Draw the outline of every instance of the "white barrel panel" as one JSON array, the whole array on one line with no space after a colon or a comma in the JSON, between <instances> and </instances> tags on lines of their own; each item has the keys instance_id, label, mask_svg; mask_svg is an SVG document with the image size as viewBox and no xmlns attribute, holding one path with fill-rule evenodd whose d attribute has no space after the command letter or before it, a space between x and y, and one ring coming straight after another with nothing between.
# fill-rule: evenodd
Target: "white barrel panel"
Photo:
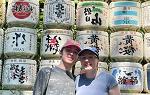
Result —
<instances>
[{"instance_id":1,"label":"white barrel panel","mask_svg":"<svg viewBox=\"0 0 150 95\"><path fill-rule=\"evenodd\" d=\"M99 52L99 56L101 60L102 61L106 60L108 58L109 52L109 42L108 33L103 31L89 30L85 30L83 31L77 31L76 40L82 45L80 46L84 48L89 47L93 47L93 46L97 48Z\"/></svg>"},{"instance_id":2,"label":"white barrel panel","mask_svg":"<svg viewBox=\"0 0 150 95\"><path fill-rule=\"evenodd\" d=\"M6 18L7 23L9 27L17 26L26 27L32 28L36 26L38 24L39 16L39 0L9 0L8 3L7 13Z\"/></svg>"},{"instance_id":3,"label":"white barrel panel","mask_svg":"<svg viewBox=\"0 0 150 95\"><path fill-rule=\"evenodd\" d=\"M143 37L141 33L133 31L120 31L112 33L111 32L110 39L110 56L112 60L113 61L118 62L116 61L133 62L140 62L143 58Z\"/></svg>"},{"instance_id":4,"label":"white barrel panel","mask_svg":"<svg viewBox=\"0 0 150 95\"><path fill-rule=\"evenodd\" d=\"M6 58L31 58L35 56L37 49L37 33L35 29L26 28L20 27L14 27L12 28L8 28L5 32L4 48L4 53Z\"/></svg>"},{"instance_id":5,"label":"white barrel panel","mask_svg":"<svg viewBox=\"0 0 150 95\"><path fill-rule=\"evenodd\" d=\"M67 40L68 39L72 39L72 32L71 30L57 29L48 29L43 32L41 38L42 36L41 41L41 55L42 59L57 58L59 59L60 54L60 50L64 44Z\"/></svg>"},{"instance_id":6,"label":"white barrel panel","mask_svg":"<svg viewBox=\"0 0 150 95\"><path fill-rule=\"evenodd\" d=\"M10 89L21 90L19 89L28 90L32 90L32 88L34 84L36 76L36 62L35 60L25 59L8 59L6 60L5 61L3 66L2 81L2 87L5 89Z\"/></svg>"},{"instance_id":7,"label":"white barrel panel","mask_svg":"<svg viewBox=\"0 0 150 95\"><path fill-rule=\"evenodd\" d=\"M75 3L73 1L69 0L45 0L44 9L44 24L46 28L53 29L59 28L64 29L68 29L73 25L75 24Z\"/></svg>"},{"instance_id":8,"label":"white barrel panel","mask_svg":"<svg viewBox=\"0 0 150 95\"><path fill-rule=\"evenodd\" d=\"M115 30L119 31L120 30L132 30L134 31L138 29L138 27L139 29L141 24L140 15L140 3L132 1L118 1L116 2L111 2L110 5L110 19L109 23L110 27L114 29Z\"/></svg>"},{"instance_id":9,"label":"white barrel panel","mask_svg":"<svg viewBox=\"0 0 150 95\"><path fill-rule=\"evenodd\" d=\"M84 2L79 2L77 6L77 21L76 19L77 27L80 29L96 29L104 31L105 30L108 28L108 23L109 13L108 4L106 2L98 1L82 1Z\"/></svg>"},{"instance_id":10,"label":"white barrel panel","mask_svg":"<svg viewBox=\"0 0 150 95\"><path fill-rule=\"evenodd\" d=\"M122 93L139 93L143 91L143 69L141 64L133 62L113 62L112 64L111 62L110 69L110 73L114 76L118 83L120 89Z\"/></svg>"}]
</instances>

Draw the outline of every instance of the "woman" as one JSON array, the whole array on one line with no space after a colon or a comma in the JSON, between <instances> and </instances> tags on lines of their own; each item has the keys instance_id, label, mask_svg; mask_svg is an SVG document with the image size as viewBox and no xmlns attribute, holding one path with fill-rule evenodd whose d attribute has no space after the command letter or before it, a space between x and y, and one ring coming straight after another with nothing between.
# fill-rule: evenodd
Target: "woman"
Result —
<instances>
[{"instance_id":1,"label":"woman","mask_svg":"<svg viewBox=\"0 0 150 95\"><path fill-rule=\"evenodd\" d=\"M81 74L79 74L76 78L76 95L120 95L120 92L117 82L113 76L105 72L100 72L98 75L97 68L98 70L99 55L97 49L94 47L91 47L83 49L79 52L78 56L79 54L79 60L81 63L82 67Z\"/></svg>"}]
</instances>

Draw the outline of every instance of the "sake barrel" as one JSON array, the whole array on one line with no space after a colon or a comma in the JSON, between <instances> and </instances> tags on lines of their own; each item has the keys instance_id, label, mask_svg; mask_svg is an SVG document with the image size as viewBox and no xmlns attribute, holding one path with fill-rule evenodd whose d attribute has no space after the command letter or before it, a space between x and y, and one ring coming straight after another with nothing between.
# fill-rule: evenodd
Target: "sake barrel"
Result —
<instances>
[{"instance_id":1,"label":"sake barrel","mask_svg":"<svg viewBox=\"0 0 150 95\"><path fill-rule=\"evenodd\" d=\"M33 95L33 91L29 91L21 90L22 91L16 90L0 90L0 95Z\"/></svg>"},{"instance_id":2,"label":"sake barrel","mask_svg":"<svg viewBox=\"0 0 150 95\"><path fill-rule=\"evenodd\" d=\"M6 19L8 26L8 27L12 27L17 26L23 27L36 28L34 27L38 24L39 16L39 0L10 0L8 1L8 5Z\"/></svg>"},{"instance_id":3,"label":"sake barrel","mask_svg":"<svg viewBox=\"0 0 150 95\"><path fill-rule=\"evenodd\" d=\"M84 2L79 2L77 6L77 17L76 21L77 27L79 30L88 29L92 29L90 30L94 29L95 31L95 29L104 31L105 30L108 28L108 23L109 19L108 21L109 15L108 4L106 2L98 1L82 1Z\"/></svg>"},{"instance_id":4,"label":"sake barrel","mask_svg":"<svg viewBox=\"0 0 150 95\"><path fill-rule=\"evenodd\" d=\"M148 63L143 66L144 68L144 92L146 92L150 93L150 63Z\"/></svg>"},{"instance_id":5,"label":"sake barrel","mask_svg":"<svg viewBox=\"0 0 150 95\"><path fill-rule=\"evenodd\" d=\"M2 85L3 89L10 89L21 90L19 89L28 90L32 90L32 88L34 84L36 76L36 62L35 60L27 59L8 59L6 60L5 61L3 66L2 81Z\"/></svg>"},{"instance_id":6,"label":"sake barrel","mask_svg":"<svg viewBox=\"0 0 150 95\"><path fill-rule=\"evenodd\" d=\"M1 16L0 14L0 27L4 27L3 26L5 22L5 17L6 11L5 13L6 8L6 4L5 0L0 0L0 10L1 8L0 12Z\"/></svg>"},{"instance_id":7,"label":"sake barrel","mask_svg":"<svg viewBox=\"0 0 150 95\"><path fill-rule=\"evenodd\" d=\"M46 67L50 67L51 68L58 65L58 63L59 65L61 60L55 59L51 59L49 60L41 60L40 65L40 69Z\"/></svg>"},{"instance_id":8,"label":"sake barrel","mask_svg":"<svg viewBox=\"0 0 150 95\"><path fill-rule=\"evenodd\" d=\"M133 62L112 62L110 65L110 72L115 78L118 83L120 89L122 93L139 93L143 91L143 69L141 64Z\"/></svg>"},{"instance_id":9,"label":"sake barrel","mask_svg":"<svg viewBox=\"0 0 150 95\"><path fill-rule=\"evenodd\" d=\"M115 2L111 2L110 5L110 19L109 24L112 29L116 31L128 30L132 30L134 31L138 29L139 28L140 28L141 21L140 18L141 20L140 15L140 3L132 1L117 1Z\"/></svg>"},{"instance_id":10,"label":"sake barrel","mask_svg":"<svg viewBox=\"0 0 150 95\"><path fill-rule=\"evenodd\" d=\"M101 61L106 61L108 59L109 51L109 42L108 33L103 31L91 30L86 30L82 31L77 31L76 40L82 45L80 46L84 48L89 47L93 47L93 46L97 48L99 52L99 56Z\"/></svg>"},{"instance_id":11,"label":"sake barrel","mask_svg":"<svg viewBox=\"0 0 150 95\"><path fill-rule=\"evenodd\" d=\"M45 0L44 9L44 24L45 28L54 29L59 29L57 28L64 29L70 29L73 24L74 26L75 22L75 3L73 1L69 0Z\"/></svg>"},{"instance_id":12,"label":"sake barrel","mask_svg":"<svg viewBox=\"0 0 150 95\"><path fill-rule=\"evenodd\" d=\"M5 32L4 48L4 53L6 58L33 58L35 56L37 48L37 33L35 29L33 29L22 27L11 27L13 28L8 28Z\"/></svg>"},{"instance_id":13,"label":"sake barrel","mask_svg":"<svg viewBox=\"0 0 150 95\"><path fill-rule=\"evenodd\" d=\"M150 32L150 1L145 1L147 2L143 2L141 5L141 11L142 9L141 16L142 16L141 19L142 23L142 27L147 31L144 32Z\"/></svg>"},{"instance_id":14,"label":"sake barrel","mask_svg":"<svg viewBox=\"0 0 150 95\"><path fill-rule=\"evenodd\" d=\"M150 33L145 33L144 36L144 57L147 62L150 62L150 55L148 51L150 50Z\"/></svg>"},{"instance_id":15,"label":"sake barrel","mask_svg":"<svg viewBox=\"0 0 150 95\"><path fill-rule=\"evenodd\" d=\"M44 30L42 33L41 40L41 58L44 59L55 58L59 58L60 54L60 50L64 44L67 40L67 39L71 39L72 38L72 34L71 30L57 29L46 29L48 30Z\"/></svg>"},{"instance_id":16,"label":"sake barrel","mask_svg":"<svg viewBox=\"0 0 150 95\"><path fill-rule=\"evenodd\" d=\"M3 54L3 42L4 38L3 40L4 34L4 30L0 28L0 59L2 54Z\"/></svg>"},{"instance_id":17,"label":"sake barrel","mask_svg":"<svg viewBox=\"0 0 150 95\"><path fill-rule=\"evenodd\" d=\"M119 31L117 32L111 33L110 36L110 54L111 60L117 62L117 61L138 62L142 61L143 57L143 37L141 33L133 31Z\"/></svg>"}]
</instances>

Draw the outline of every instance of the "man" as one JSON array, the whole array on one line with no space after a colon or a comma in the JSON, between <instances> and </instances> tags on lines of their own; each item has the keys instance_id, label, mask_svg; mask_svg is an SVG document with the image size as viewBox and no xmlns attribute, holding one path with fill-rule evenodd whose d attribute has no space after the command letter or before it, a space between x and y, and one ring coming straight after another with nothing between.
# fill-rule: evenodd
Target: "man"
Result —
<instances>
[{"instance_id":1,"label":"man","mask_svg":"<svg viewBox=\"0 0 150 95\"><path fill-rule=\"evenodd\" d=\"M38 73L34 87L33 94L34 95L75 95L75 91L74 80L73 76L70 72L70 70L74 64L75 64L78 59L78 54L80 50L80 46L79 43L78 43L73 40L69 39L64 45L60 51L61 59L61 61L59 65L51 69L48 67L42 68Z\"/></svg>"},{"instance_id":2,"label":"man","mask_svg":"<svg viewBox=\"0 0 150 95\"><path fill-rule=\"evenodd\" d=\"M79 62L80 60L82 67L81 72L82 73L78 75L76 79L76 95L120 95L120 92L117 82L114 77L106 72L99 72L99 73L97 72L99 59L99 55L97 49L94 47L89 47L84 49L83 49L79 52L78 56L79 54Z\"/></svg>"}]
</instances>

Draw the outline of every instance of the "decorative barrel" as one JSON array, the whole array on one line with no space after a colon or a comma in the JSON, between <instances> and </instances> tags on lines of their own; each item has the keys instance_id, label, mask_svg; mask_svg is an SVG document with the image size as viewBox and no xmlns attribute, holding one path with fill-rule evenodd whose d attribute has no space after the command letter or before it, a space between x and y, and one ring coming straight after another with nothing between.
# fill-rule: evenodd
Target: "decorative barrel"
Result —
<instances>
[{"instance_id":1,"label":"decorative barrel","mask_svg":"<svg viewBox=\"0 0 150 95\"><path fill-rule=\"evenodd\" d=\"M142 17L141 16L142 20L141 18L142 23L142 27L147 31L144 32L150 32L150 1L145 1L147 2L143 2L141 5L141 9L142 11L141 15Z\"/></svg>"},{"instance_id":2,"label":"decorative barrel","mask_svg":"<svg viewBox=\"0 0 150 95\"><path fill-rule=\"evenodd\" d=\"M128 30L132 30L134 31L138 29L139 27L140 29L140 22L141 24L140 20L141 22L140 17L140 3L132 1L118 1L114 2L111 2L110 5L110 19L109 24L112 29L116 31Z\"/></svg>"},{"instance_id":3,"label":"decorative barrel","mask_svg":"<svg viewBox=\"0 0 150 95\"><path fill-rule=\"evenodd\" d=\"M44 9L44 24L46 28L53 29L51 28L55 29L53 28L69 29L71 28L71 26L75 24L75 3L73 1L69 0L45 0Z\"/></svg>"},{"instance_id":4,"label":"decorative barrel","mask_svg":"<svg viewBox=\"0 0 150 95\"><path fill-rule=\"evenodd\" d=\"M23 91L15 90L0 90L0 95L33 95L33 91L25 91L21 90Z\"/></svg>"},{"instance_id":5,"label":"decorative barrel","mask_svg":"<svg viewBox=\"0 0 150 95\"><path fill-rule=\"evenodd\" d=\"M34 28L38 23L39 17L39 0L10 0L8 1L8 5L6 19L8 26L9 27L19 26L24 27Z\"/></svg>"},{"instance_id":6,"label":"decorative barrel","mask_svg":"<svg viewBox=\"0 0 150 95\"><path fill-rule=\"evenodd\" d=\"M0 59L3 52L3 42L4 38L3 40L4 33L4 30L0 28Z\"/></svg>"},{"instance_id":7,"label":"decorative barrel","mask_svg":"<svg viewBox=\"0 0 150 95\"><path fill-rule=\"evenodd\" d=\"M146 92L150 93L150 63L148 63L144 65L144 92Z\"/></svg>"},{"instance_id":8,"label":"decorative barrel","mask_svg":"<svg viewBox=\"0 0 150 95\"><path fill-rule=\"evenodd\" d=\"M82 1L78 3L77 8L77 16L76 23L79 30L86 29L96 29L104 31L105 30L108 28L108 23L109 19L108 21L109 16L108 5L106 2L98 1L83 1L82 3Z\"/></svg>"},{"instance_id":9,"label":"decorative barrel","mask_svg":"<svg viewBox=\"0 0 150 95\"><path fill-rule=\"evenodd\" d=\"M25 59L9 59L5 60L5 62L3 66L2 81L2 87L5 89L10 89L21 90L19 89L28 90L32 90L32 88L34 84L36 76L36 62L35 60Z\"/></svg>"},{"instance_id":10,"label":"decorative barrel","mask_svg":"<svg viewBox=\"0 0 150 95\"><path fill-rule=\"evenodd\" d=\"M4 0L0 0L0 10L1 8L0 13L0 27L4 27L3 26L5 22L5 15L6 11L5 13L6 7L6 1Z\"/></svg>"},{"instance_id":11,"label":"decorative barrel","mask_svg":"<svg viewBox=\"0 0 150 95\"><path fill-rule=\"evenodd\" d=\"M72 36L72 32L71 30L57 29L46 29L48 30L44 30L41 37L41 55L42 59L57 58L59 58L60 54L60 50L64 44L67 40L68 39L73 38Z\"/></svg>"},{"instance_id":12,"label":"decorative barrel","mask_svg":"<svg viewBox=\"0 0 150 95\"><path fill-rule=\"evenodd\" d=\"M37 33L35 29L26 28L20 27L14 27L12 28L8 28L5 32L4 48L4 53L6 58L33 58L35 56L37 48Z\"/></svg>"},{"instance_id":13,"label":"decorative barrel","mask_svg":"<svg viewBox=\"0 0 150 95\"><path fill-rule=\"evenodd\" d=\"M145 33L144 36L144 57L147 62L150 62L150 55L148 51L150 51L150 33Z\"/></svg>"},{"instance_id":14,"label":"decorative barrel","mask_svg":"<svg viewBox=\"0 0 150 95\"><path fill-rule=\"evenodd\" d=\"M40 65L40 69L46 67L50 67L51 69L54 65L55 66L59 65L61 60L53 59L54 60L50 59L52 60L41 60Z\"/></svg>"},{"instance_id":15,"label":"decorative barrel","mask_svg":"<svg viewBox=\"0 0 150 95\"><path fill-rule=\"evenodd\" d=\"M103 31L88 30L83 30L85 31L77 31L76 39L81 45L81 47L89 47L93 46L97 48L99 52L99 56L101 60L102 61L106 61L108 57L109 53L109 43L108 38L109 40L108 35L108 33Z\"/></svg>"},{"instance_id":16,"label":"decorative barrel","mask_svg":"<svg viewBox=\"0 0 150 95\"><path fill-rule=\"evenodd\" d=\"M138 62L142 61L143 57L143 37L141 33L133 31L119 31L117 32L111 33L110 36L110 54L111 60L117 62L117 61Z\"/></svg>"},{"instance_id":17,"label":"decorative barrel","mask_svg":"<svg viewBox=\"0 0 150 95\"><path fill-rule=\"evenodd\" d=\"M110 68L110 73L114 76L118 83L120 89L122 93L139 93L143 91L143 69L141 64L133 62L113 62L115 63L111 63Z\"/></svg>"}]
</instances>

